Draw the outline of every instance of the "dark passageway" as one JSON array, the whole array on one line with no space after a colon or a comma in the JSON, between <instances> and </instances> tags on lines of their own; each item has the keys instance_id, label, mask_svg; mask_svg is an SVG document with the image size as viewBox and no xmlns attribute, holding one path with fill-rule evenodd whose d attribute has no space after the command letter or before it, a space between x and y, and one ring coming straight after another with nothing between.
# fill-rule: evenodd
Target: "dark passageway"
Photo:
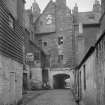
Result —
<instances>
[{"instance_id":1,"label":"dark passageway","mask_svg":"<svg viewBox=\"0 0 105 105\"><path fill-rule=\"evenodd\" d=\"M70 78L70 76L66 74L58 74L54 76L53 75L54 84L53 85L54 89L64 89L66 84L65 79Z\"/></svg>"}]
</instances>

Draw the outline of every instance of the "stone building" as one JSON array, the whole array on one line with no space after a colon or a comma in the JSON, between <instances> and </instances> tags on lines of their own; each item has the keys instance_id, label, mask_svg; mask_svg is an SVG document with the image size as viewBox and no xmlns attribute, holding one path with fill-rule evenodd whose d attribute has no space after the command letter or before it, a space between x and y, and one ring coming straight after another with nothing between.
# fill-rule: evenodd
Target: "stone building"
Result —
<instances>
[{"instance_id":1,"label":"stone building","mask_svg":"<svg viewBox=\"0 0 105 105\"><path fill-rule=\"evenodd\" d=\"M23 52L24 32L24 28L22 27L24 6L25 1L23 0L14 0L16 1L8 0L0 0L0 105L15 105L22 97L23 78ZM22 5L17 5L20 4Z\"/></svg>"},{"instance_id":2,"label":"stone building","mask_svg":"<svg viewBox=\"0 0 105 105\"><path fill-rule=\"evenodd\" d=\"M62 74L62 75L66 73L66 70L73 70L80 62L84 56L87 52L90 47L90 46L94 45L94 44L96 41L97 40L100 27L99 21L101 14L101 6L98 0L95 0L95 2L93 5L93 10L88 12L80 12L79 13L77 3L75 6L71 14L71 10L66 6L66 0L56 0L56 2L54 2L51 0L50 1L46 7L43 12L39 17L35 23L35 32L37 37L40 38L41 38L42 44L42 48L50 57L50 65L49 69L51 70L49 73L49 79L51 87L53 87L54 74L55 75L61 75L61 73L58 71L62 71ZM55 71L56 73L56 74L54 73Z\"/></svg>"},{"instance_id":3,"label":"stone building","mask_svg":"<svg viewBox=\"0 0 105 105\"><path fill-rule=\"evenodd\" d=\"M26 57L25 62L25 71L28 71L24 73L25 77L26 78L27 78L24 85L26 86L27 83L27 86L31 89L41 89L43 85L43 81L46 81L47 77L47 74L45 78L44 75L45 73L46 75L45 67L47 59L46 61L46 55L42 48L41 42L39 42L40 38L35 35L34 25L36 21L40 14L40 9L37 3L36 2L35 0L33 4L32 3L32 8L29 10L25 10L24 15L24 23L26 35L25 36L25 59Z\"/></svg>"},{"instance_id":4,"label":"stone building","mask_svg":"<svg viewBox=\"0 0 105 105\"><path fill-rule=\"evenodd\" d=\"M101 4L102 9L100 21L100 28L98 38L93 47L90 48L78 66L76 70L76 74L75 76L76 82L75 80L76 86L76 93L79 98L81 103L85 105L104 105L105 103L104 98L105 100L105 55L104 57L105 53L105 30L104 32L105 28L104 26L105 22L105 13L104 15L105 7L105 1L103 0L101 0L102 6Z\"/></svg>"}]
</instances>

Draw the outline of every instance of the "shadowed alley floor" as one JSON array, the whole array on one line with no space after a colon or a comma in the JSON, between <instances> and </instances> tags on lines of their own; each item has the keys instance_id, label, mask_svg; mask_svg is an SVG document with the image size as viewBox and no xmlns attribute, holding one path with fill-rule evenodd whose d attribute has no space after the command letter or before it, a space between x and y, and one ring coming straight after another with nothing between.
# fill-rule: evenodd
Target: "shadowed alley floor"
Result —
<instances>
[{"instance_id":1,"label":"shadowed alley floor","mask_svg":"<svg viewBox=\"0 0 105 105\"><path fill-rule=\"evenodd\" d=\"M66 90L62 89L58 90L59 89L55 90L43 90L38 92L37 91L35 92L36 91L29 93L31 94L27 96L30 97L31 97L27 102L27 104L25 102L24 105L77 105L76 104L71 91L69 90L71 89L64 89ZM37 92L38 94L35 93Z\"/></svg>"}]
</instances>

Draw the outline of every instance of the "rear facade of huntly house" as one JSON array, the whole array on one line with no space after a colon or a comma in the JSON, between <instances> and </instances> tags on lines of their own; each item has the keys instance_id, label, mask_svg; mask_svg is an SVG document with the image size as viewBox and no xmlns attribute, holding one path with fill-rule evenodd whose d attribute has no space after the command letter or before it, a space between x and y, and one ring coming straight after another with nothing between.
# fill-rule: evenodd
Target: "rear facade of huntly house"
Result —
<instances>
[{"instance_id":1,"label":"rear facade of huntly house","mask_svg":"<svg viewBox=\"0 0 105 105\"><path fill-rule=\"evenodd\" d=\"M63 78L63 79L61 79L62 83L64 83L64 76L65 78L69 78L71 73L70 68L72 71L72 69L74 65L74 54L73 31L73 18L71 12L71 11L66 5L66 0L56 0L56 2L50 1L43 12L37 20L35 24L35 30L36 36L41 38L42 44L42 48L49 57L50 59L50 63L49 67L46 68L48 72L48 76L49 76L48 82L53 89L54 85L53 84L57 85L56 80L59 81L57 78L61 78L59 77ZM69 76L67 76L68 74Z\"/></svg>"}]
</instances>

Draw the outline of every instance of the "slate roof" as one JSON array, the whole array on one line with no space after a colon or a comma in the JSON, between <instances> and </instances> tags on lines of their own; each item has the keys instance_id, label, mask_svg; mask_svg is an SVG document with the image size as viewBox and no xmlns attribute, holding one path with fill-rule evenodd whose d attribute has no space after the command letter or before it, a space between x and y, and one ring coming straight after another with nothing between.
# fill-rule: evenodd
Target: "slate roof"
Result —
<instances>
[{"instance_id":1,"label":"slate roof","mask_svg":"<svg viewBox=\"0 0 105 105\"><path fill-rule=\"evenodd\" d=\"M84 24L99 24L99 20L101 16L101 13L97 13L92 11L88 12L79 12L79 22L80 22Z\"/></svg>"}]
</instances>

